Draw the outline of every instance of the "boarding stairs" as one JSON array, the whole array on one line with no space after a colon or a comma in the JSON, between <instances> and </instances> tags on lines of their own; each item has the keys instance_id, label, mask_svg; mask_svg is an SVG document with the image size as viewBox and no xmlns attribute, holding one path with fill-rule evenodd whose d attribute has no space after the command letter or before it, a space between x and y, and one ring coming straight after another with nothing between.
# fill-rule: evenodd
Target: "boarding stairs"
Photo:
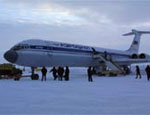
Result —
<instances>
[{"instance_id":1,"label":"boarding stairs","mask_svg":"<svg viewBox=\"0 0 150 115\"><path fill-rule=\"evenodd\" d=\"M111 60L106 59L103 55L99 54L94 54L93 57L95 59L100 63L103 61L109 69L110 71L116 74L125 74L125 71L123 70L122 69L119 65ZM104 73L106 73L105 71ZM108 72L107 71L107 73L108 73Z\"/></svg>"}]
</instances>

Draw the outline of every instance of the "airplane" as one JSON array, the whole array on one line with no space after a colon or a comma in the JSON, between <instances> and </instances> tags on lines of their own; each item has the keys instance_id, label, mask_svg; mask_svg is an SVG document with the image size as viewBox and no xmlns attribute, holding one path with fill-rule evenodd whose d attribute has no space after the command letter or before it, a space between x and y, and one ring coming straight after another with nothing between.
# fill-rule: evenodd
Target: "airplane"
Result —
<instances>
[{"instance_id":1,"label":"airplane","mask_svg":"<svg viewBox=\"0 0 150 115\"><path fill-rule=\"evenodd\" d=\"M41 40L37 39L33 39L25 40L19 43L14 46L4 54L4 57L8 62L22 66L33 67L33 68L40 67L57 67L59 66L64 67L68 66L69 67L94 67L99 69L100 71L106 66L111 69L118 70L122 71L123 72L120 67L127 67L131 65L131 64L138 63L150 62L150 56L147 54L143 53L139 54L139 48L141 36L143 34L150 34L150 31L140 31L133 29L130 33L124 34L122 35L124 36L128 36L133 35L135 36L131 45L129 49L124 51L108 49L96 47L94 47L82 45L71 44L58 42Z\"/></svg>"}]
</instances>

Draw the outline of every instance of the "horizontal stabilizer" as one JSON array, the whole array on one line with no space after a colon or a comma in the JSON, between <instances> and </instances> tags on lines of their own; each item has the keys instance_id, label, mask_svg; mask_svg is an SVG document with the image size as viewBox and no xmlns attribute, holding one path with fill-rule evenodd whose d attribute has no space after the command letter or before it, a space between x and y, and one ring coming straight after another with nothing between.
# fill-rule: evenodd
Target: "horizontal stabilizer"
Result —
<instances>
[{"instance_id":1,"label":"horizontal stabilizer","mask_svg":"<svg viewBox=\"0 0 150 115\"><path fill-rule=\"evenodd\" d=\"M139 31L132 29L132 32L130 32L122 35L125 36L126 36L138 34L150 34L150 31Z\"/></svg>"},{"instance_id":2,"label":"horizontal stabilizer","mask_svg":"<svg viewBox=\"0 0 150 115\"><path fill-rule=\"evenodd\" d=\"M134 33L132 32L128 33L122 35L125 36L134 35Z\"/></svg>"},{"instance_id":3,"label":"horizontal stabilizer","mask_svg":"<svg viewBox=\"0 0 150 115\"><path fill-rule=\"evenodd\" d=\"M150 31L139 31L139 33L144 34L150 34Z\"/></svg>"}]
</instances>

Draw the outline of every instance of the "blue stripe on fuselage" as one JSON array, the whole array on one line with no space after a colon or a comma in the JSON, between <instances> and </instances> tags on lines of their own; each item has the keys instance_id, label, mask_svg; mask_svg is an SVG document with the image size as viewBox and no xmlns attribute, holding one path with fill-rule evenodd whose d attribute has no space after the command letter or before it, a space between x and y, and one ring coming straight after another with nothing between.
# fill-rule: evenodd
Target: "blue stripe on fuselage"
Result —
<instances>
[{"instance_id":1,"label":"blue stripe on fuselage","mask_svg":"<svg viewBox=\"0 0 150 115\"><path fill-rule=\"evenodd\" d=\"M23 49L31 49L37 51L37 50L40 51L59 51L71 53L84 53L91 54L94 52L91 50L92 51L88 50L75 49L69 48L56 47L50 46L44 46L33 45L29 46L26 48ZM112 53L108 52L108 54L118 56L124 56L128 57L131 55L124 54ZM97 51L98 53L103 54L105 53L103 52L101 52Z\"/></svg>"}]
</instances>

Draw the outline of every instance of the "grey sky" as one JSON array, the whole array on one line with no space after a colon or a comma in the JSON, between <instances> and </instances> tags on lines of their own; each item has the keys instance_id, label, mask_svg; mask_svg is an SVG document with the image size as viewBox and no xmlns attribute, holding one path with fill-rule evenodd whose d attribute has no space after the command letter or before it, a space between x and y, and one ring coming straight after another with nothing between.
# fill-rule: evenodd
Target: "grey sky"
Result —
<instances>
[{"instance_id":1,"label":"grey sky","mask_svg":"<svg viewBox=\"0 0 150 115\"><path fill-rule=\"evenodd\" d=\"M1 48L0 50L1 58L3 53L15 44L23 40L33 38L72 43L90 45L94 46L110 48L123 50L128 49L131 43L133 36L126 37L120 36L124 33L131 31L131 29L148 30L150 31L150 1L138 0L125 0L127 1L121 0L0 0L0 35L1 40L0 44ZM140 52L150 53L150 45L149 47L150 39L150 35L144 35L141 43Z\"/></svg>"}]
</instances>

